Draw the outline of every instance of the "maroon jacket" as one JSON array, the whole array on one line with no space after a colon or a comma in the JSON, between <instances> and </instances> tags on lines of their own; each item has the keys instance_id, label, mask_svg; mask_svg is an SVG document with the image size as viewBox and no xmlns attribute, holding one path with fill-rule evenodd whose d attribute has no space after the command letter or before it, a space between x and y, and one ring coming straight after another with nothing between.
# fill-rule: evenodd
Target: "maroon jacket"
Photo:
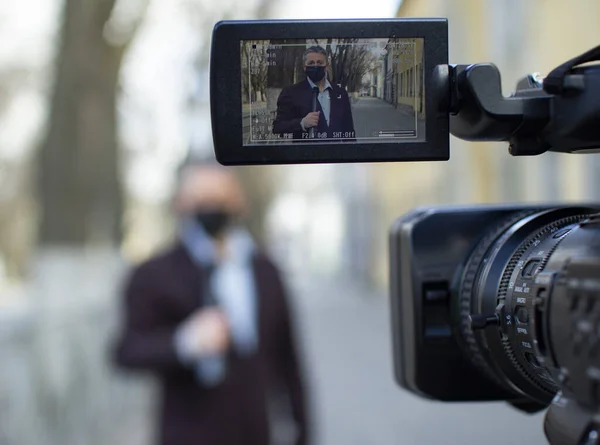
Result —
<instances>
[{"instance_id":1,"label":"maroon jacket","mask_svg":"<svg viewBox=\"0 0 600 445\"><path fill-rule=\"evenodd\" d=\"M227 376L224 382L213 388L205 387L199 382L193 369L179 364L173 344L173 337L176 329L183 320L202 305L201 291L204 278L181 245L149 261L134 270L125 292L125 319L123 333L117 345L116 359L120 365L129 368L151 370L159 377L162 389L159 425L161 445L269 445L269 425L267 417L267 396L274 389L284 390L291 402L292 412L300 433L297 445L308 444L303 382L298 360L290 313L280 275L273 263L264 254L256 254L253 260L258 308L259 351L251 358L242 358L230 352L227 364Z\"/></svg>"}]
</instances>

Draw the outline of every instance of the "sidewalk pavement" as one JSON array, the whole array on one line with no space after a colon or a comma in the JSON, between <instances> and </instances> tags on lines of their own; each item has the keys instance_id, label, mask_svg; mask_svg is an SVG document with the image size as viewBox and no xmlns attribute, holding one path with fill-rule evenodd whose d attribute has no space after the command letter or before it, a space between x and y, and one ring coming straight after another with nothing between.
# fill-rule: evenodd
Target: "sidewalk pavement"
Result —
<instances>
[{"instance_id":1,"label":"sidewalk pavement","mask_svg":"<svg viewBox=\"0 0 600 445\"><path fill-rule=\"evenodd\" d=\"M364 284L342 279L320 280L296 276L290 281L294 292L294 304L311 383L313 416L317 423L317 442L313 445L418 445L442 443L446 445L504 445L508 442L531 445L546 443L543 432L543 414L530 416L522 414L502 403L479 403L447 404L422 399L399 387L395 382L393 373L390 318L387 295L371 291Z\"/></svg>"}]
</instances>

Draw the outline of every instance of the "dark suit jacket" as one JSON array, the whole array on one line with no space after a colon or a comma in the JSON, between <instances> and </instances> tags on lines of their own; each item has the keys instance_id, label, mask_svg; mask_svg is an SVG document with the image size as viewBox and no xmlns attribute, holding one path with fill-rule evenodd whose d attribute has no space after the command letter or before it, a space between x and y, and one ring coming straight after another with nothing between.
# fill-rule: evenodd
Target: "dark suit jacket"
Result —
<instances>
[{"instance_id":1,"label":"dark suit jacket","mask_svg":"<svg viewBox=\"0 0 600 445\"><path fill-rule=\"evenodd\" d=\"M201 290L205 279L181 245L173 250L147 262L134 270L125 291L125 320L123 333L117 346L116 357L119 364L128 368L151 370L159 377L162 389L159 425L160 431L160 443L164 445L268 445L267 393L274 387L284 389L289 396L293 415L300 432L299 444L307 443L307 427L303 384L285 291L277 269L266 256L257 253L253 260L259 311L259 351L251 358L242 358L231 353L227 362L228 372L225 381L215 388L204 387L197 379L192 369L182 366L178 360L173 344L173 336L178 325L201 305Z\"/></svg>"},{"instance_id":2,"label":"dark suit jacket","mask_svg":"<svg viewBox=\"0 0 600 445\"><path fill-rule=\"evenodd\" d=\"M281 91L277 103L277 114L273 126L273 134L293 133L293 138L309 141L307 132L303 132L300 122L306 115L312 111L313 91L307 79L285 88ZM317 110L321 112L318 126L315 133L327 134L327 139L348 140L354 140L354 126L349 97L345 89L331 83L330 98L330 121L328 126L321 105L317 99Z\"/></svg>"}]
</instances>

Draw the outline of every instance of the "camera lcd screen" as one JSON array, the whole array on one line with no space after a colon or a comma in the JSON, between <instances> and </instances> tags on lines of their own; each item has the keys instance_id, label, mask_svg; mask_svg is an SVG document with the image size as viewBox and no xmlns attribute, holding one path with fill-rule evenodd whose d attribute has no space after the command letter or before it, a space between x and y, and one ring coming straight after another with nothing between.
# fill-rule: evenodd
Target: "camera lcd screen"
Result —
<instances>
[{"instance_id":1,"label":"camera lcd screen","mask_svg":"<svg viewBox=\"0 0 600 445\"><path fill-rule=\"evenodd\" d=\"M223 21L216 24L213 31L210 74L210 100L213 140L216 159L225 165L406 161L433 161L449 159L449 115L442 102L446 95L435 75L435 67L448 63L448 32L446 19L403 19L372 20L313 20Z\"/></svg>"},{"instance_id":2,"label":"camera lcd screen","mask_svg":"<svg viewBox=\"0 0 600 445\"><path fill-rule=\"evenodd\" d=\"M396 143L400 140L425 140L425 92L423 62L423 38L329 38L325 39L296 39L248 40L240 41L243 131L243 146L268 144L321 143Z\"/></svg>"}]
</instances>

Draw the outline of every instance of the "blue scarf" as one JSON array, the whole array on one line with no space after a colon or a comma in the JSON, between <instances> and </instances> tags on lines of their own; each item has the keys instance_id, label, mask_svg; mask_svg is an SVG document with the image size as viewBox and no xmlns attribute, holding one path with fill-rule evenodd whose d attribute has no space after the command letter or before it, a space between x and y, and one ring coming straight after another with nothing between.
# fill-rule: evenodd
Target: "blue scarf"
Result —
<instances>
[{"instance_id":1,"label":"blue scarf","mask_svg":"<svg viewBox=\"0 0 600 445\"><path fill-rule=\"evenodd\" d=\"M215 266L209 282L210 290L218 305L225 312L230 324L232 344L240 355L247 356L255 352L258 346L257 300L256 289L252 265L252 259L255 252L255 245L249 233L240 227L232 228L227 234L225 240L225 257L219 260L216 255L217 250L213 240L195 220L185 220L181 226L180 238L189 255L199 268L203 268L211 265ZM226 364L225 357L219 356L201 358L196 368L198 376L204 384L215 385L224 379L226 372Z\"/></svg>"}]
</instances>

